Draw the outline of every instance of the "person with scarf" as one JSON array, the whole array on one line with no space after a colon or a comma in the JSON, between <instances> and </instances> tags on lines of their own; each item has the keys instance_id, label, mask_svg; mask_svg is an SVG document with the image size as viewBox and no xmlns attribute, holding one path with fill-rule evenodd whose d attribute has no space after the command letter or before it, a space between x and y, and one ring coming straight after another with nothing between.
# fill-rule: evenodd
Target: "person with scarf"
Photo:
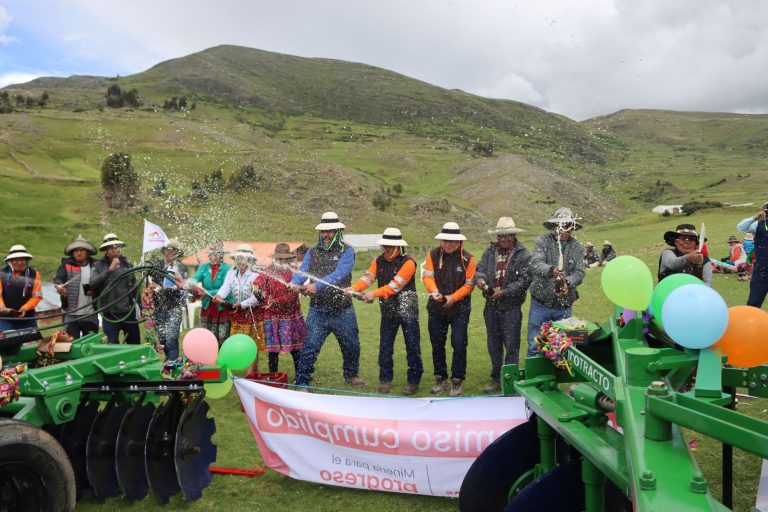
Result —
<instances>
[{"instance_id":1,"label":"person with scarf","mask_svg":"<svg viewBox=\"0 0 768 512\"><path fill-rule=\"evenodd\" d=\"M293 359L294 369L297 373L300 352L304 344L307 332L306 325L301 310L298 294L290 290L287 284L293 276L292 263L295 257L287 243L277 243L272 258L272 263L259 274L253 284L254 289L263 293L265 306L264 313L264 329L269 371L273 373L279 370L279 354L290 353Z\"/></svg>"},{"instance_id":2,"label":"person with scarf","mask_svg":"<svg viewBox=\"0 0 768 512\"><path fill-rule=\"evenodd\" d=\"M451 329L451 345L453 349L451 369L450 396L455 397L462 395L462 384L466 376L468 336L468 326L471 310L470 295L475 286L476 263L473 255L463 249L463 242L467 238L461 234L459 225L454 222L447 222L435 237L441 244L427 254L422 281L430 296L427 303L428 319L428 329L431 343L435 380L431 393L437 395L443 393L449 386L445 347L449 328Z\"/></svg>"},{"instance_id":3,"label":"person with scarf","mask_svg":"<svg viewBox=\"0 0 768 512\"><path fill-rule=\"evenodd\" d=\"M375 282L378 281L378 289L360 295L365 302L373 302L374 298L378 298L381 312L379 358L379 392L388 395L391 391L393 376L393 354L395 339L398 331L401 326L405 343L408 368L407 375L407 383L401 394L406 395L414 395L418 390L423 370L420 343L420 330L418 316L418 299L414 278L416 263L412 256L405 252L406 242L398 228L387 228L378 242L384 252L373 260L365 274L347 289L348 293L363 292Z\"/></svg>"},{"instance_id":4,"label":"person with scarf","mask_svg":"<svg viewBox=\"0 0 768 512\"><path fill-rule=\"evenodd\" d=\"M351 274L354 266L355 258L353 249L345 244L343 240L344 224L340 222L337 214L333 212L325 212L321 217L321 221L315 228L319 234L317 245L308 250L299 269L291 280L291 290L311 296L310 307L306 320L307 332L305 343L300 355L299 366L296 377L296 385L306 387L311 383L317 357L328 335L333 333L339 342L343 360L343 377L346 384L355 387L365 387L365 381L358 376L360 351L359 333L356 315L350 297L345 294L343 290L351 285ZM304 285L308 277L311 282Z\"/></svg>"},{"instance_id":5,"label":"person with scarf","mask_svg":"<svg viewBox=\"0 0 768 512\"><path fill-rule=\"evenodd\" d=\"M99 331L99 322L93 306L93 298L96 292L91 289L91 276L95 261L93 257L96 253L96 248L80 234L76 239L65 247L64 254L68 257L62 258L54 280L57 291L62 296L62 309L66 326L66 332L76 340L90 333L95 333Z\"/></svg>"},{"instance_id":6,"label":"person with scarf","mask_svg":"<svg viewBox=\"0 0 768 512\"><path fill-rule=\"evenodd\" d=\"M34 258L23 245L13 245L4 260L7 266L0 271L0 332L25 328L38 327L35 318L35 308L43 298L41 277L38 271L29 266L29 261ZM21 320L10 320L15 317Z\"/></svg>"},{"instance_id":7,"label":"person with scarf","mask_svg":"<svg viewBox=\"0 0 768 512\"><path fill-rule=\"evenodd\" d=\"M483 292L486 302L483 313L487 332L487 347L491 362L490 384L482 390L486 393L497 393L501 391L500 376L502 364L518 364L520 347L522 320L522 305L525 301L531 279L528 271L531 255L524 245L515 236L525 230L517 228L512 217L501 217L494 229L489 230L489 234L496 235L496 241L485 250L477 267L477 285Z\"/></svg>"},{"instance_id":8,"label":"person with scarf","mask_svg":"<svg viewBox=\"0 0 768 512\"><path fill-rule=\"evenodd\" d=\"M198 289L195 293L196 297L202 295L201 327L211 331L216 337L220 345L230 336L230 325L229 310L219 303L212 301L211 298L216 294L224 283L225 277L232 266L222 261L224 254L223 243L215 242L208 251L209 262L201 265L192 279Z\"/></svg>"},{"instance_id":9,"label":"person with scarf","mask_svg":"<svg viewBox=\"0 0 768 512\"><path fill-rule=\"evenodd\" d=\"M658 277L659 282L670 275L681 273L693 275L703 281L706 285L711 287L712 281L712 266L708 257L702 253L699 247L699 237L693 224L679 224L675 231L667 231L664 235L665 242L673 248L664 250L660 255Z\"/></svg>"},{"instance_id":10,"label":"person with scarf","mask_svg":"<svg viewBox=\"0 0 768 512\"><path fill-rule=\"evenodd\" d=\"M582 227L570 208L562 207L556 210L551 218L542 223L549 233L540 235L535 241L530 265L531 281L530 289L531 301L529 312L527 337L528 347L527 356L531 357L539 354L535 339L544 323L563 319L572 316L572 305L579 297L577 288L583 280L585 273L584 258L585 252L581 243L573 237L573 233Z\"/></svg>"},{"instance_id":11,"label":"person with scarf","mask_svg":"<svg viewBox=\"0 0 768 512\"><path fill-rule=\"evenodd\" d=\"M254 255L252 247L246 243L239 245L235 251L230 255L235 262L235 267L229 270L226 274L222 285L213 297L214 302L230 310L229 318L230 322L229 336L237 334L244 334L250 336L255 342L257 346L257 357L245 371L246 375L258 372L258 364L259 354L265 351L263 296L255 295L252 284L258 275L251 267L256 263L257 259Z\"/></svg>"},{"instance_id":12,"label":"person with scarf","mask_svg":"<svg viewBox=\"0 0 768 512\"><path fill-rule=\"evenodd\" d=\"M768 293L768 227L766 227L766 217L768 214L768 202L762 205L760 211L751 217L747 217L737 224L737 230L746 233L754 235L754 249L752 257L752 268L750 284L750 290L746 305L761 308L765 298Z\"/></svg>"}]
</instances>

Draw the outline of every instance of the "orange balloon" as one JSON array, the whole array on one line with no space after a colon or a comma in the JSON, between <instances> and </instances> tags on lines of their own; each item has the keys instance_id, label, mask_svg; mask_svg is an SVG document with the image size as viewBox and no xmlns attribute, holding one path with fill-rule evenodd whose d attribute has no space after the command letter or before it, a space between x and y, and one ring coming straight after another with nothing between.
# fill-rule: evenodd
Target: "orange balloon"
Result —
<instances>
[{"instance_id":1,"label":"orange balloon","mask_svg":"<svg viewBox=\"0 0 768 512\"><path fill-rule=\"evenodd\" d=\"M743 305L729 308L728 313L729 319L725 334L712 346L721 348L723 354L728 356L728 363L733 366L749 368L768 362L768 313L758 308Z\"/></svg>"}]
</instances>

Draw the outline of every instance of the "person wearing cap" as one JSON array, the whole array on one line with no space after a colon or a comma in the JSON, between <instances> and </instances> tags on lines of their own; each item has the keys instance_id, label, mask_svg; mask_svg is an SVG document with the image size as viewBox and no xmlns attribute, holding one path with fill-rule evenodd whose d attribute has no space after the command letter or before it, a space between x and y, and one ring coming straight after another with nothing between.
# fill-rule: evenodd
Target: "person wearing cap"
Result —
<instances>
[{"instance_id":1,"label":"person wearing cap","mask_svg":"<svg viewBox=\"0 0 768 512\"><path fill-rule=\"evenodd\" d=\"M270 265L260 272L253 284L254 289L263 293L265 305L264 316L264 326L266 349L268 356L268 366L270 373L279 372L279 354L290 353L293 359L294 371L298 371L299 356L307 334L307 329L301 310L299 294L291 290L287 284L293 276L292 265L295 256L287 243L277 243L272 257L272 261Z\"/></svg>"},{"instance_id":2,"label":"person wearing cap","mask_svg":"<svg viewBox=\"0 0 768 512\"><path fill-rule=\"evenodd\" d=\"M358 292L365 302L373 302L374 298L378 298L381 312L379 358L379 392L386 394L391 392L393 376L393 355L395 339L399 328L402 327L406 350L406 358L408 366L407 383L401 394L412 395L417 393L423 371L420 343L420 330L418 316L418 300L414 277L416 269L416 261L405 250L407 244L398 228L386 228L378 243L382 248L382 254L374 258L365 274L346 290L350 293ZM378 283L378 288L363 294L374 282Z\"/></svg>"},{"instance_id":3,"label":"person wearing cap","mask_svg":"<svg viewBox=\"0 0 768 512\"><path fill-rule=\"evenodd\" d=\"M589 265L590 268L595 268L607 265L608 262L616 258L616 253L610 241L606 240L603 243L603 247L598 257L598 260Z\"/></svg>"},{"instance_id":4,"label":"person wearing cap","mask_svg":"<svg viewBox=\"0 0 768 512\"><path fill-rule=\"evenodd\" d=\"M594 263L599 263L600 255L596 252L594 244L591 242L587 242L585 245L585 257L584 261L587 268L591 268Z\"/></svg>"},{"instance_id":5,"label":"person wearing cap","mask_svg":"<svg viewBox=\"0 0 768 512\"><path fill-rule=\"evenodd\" d=\"M476 262L472 254L462 248L466 238L461 232L458 224L454 222L446 222L435 238L440 241L440 246L429 252L425 263L422 281L430 296L427 303L428 319L428 329L431 343L435 380L431 393L437 395L445 391L449 385L445 346L449 327L451 331L451 345L453 349L451 368L450 396L455 397L462 395L462 384L466 376L468 336L468 326L471 309L470 295L475 285Z\"/></svg>"},{"instance_id":6,"label":"person wearing cap","mask_svg":"<svg viewBox=\"0 0 768 512\"><path fill-rule=\"evenodd\" d=\"M538 237L535 242L531 260L530 271L532 278L530 289L531 301L529 313L527 338L528 346L527 356L531 357L539 354L535 339L544 323L563 319L572 316L572 305L579 297L577 290L585 275L584 258L585 251L580 242L572 234L582 226L570 208L560 207L543 224L549 232Z\"/></svg>"},{"instance_id":7,"label":"person wearing cap","mask_svg":"<svg viewBox=\"0 0 768 512\"><path fill-rule=\"evenodd\" d=\"M254 294L253 283L259 274L252 269L257 259L250 244L242 243L230 255L236 265L226 273L223 284L213 296L213 301L219 304L226 303L231 310L229 315L230 325L229 335L240 334L245 334L249 336L257 343L257 357L246 370L246 375L258 372L258 363L259 353L265 352L263 296Z\"/></svg>"},{"instance_id":8,"label":"person wearing cap","mask_svg":"<svg viewBox=\"0 0 768 512\"><path fill-rule=\"evenodd\" d=\"M176 360L179 356L179 336L186 304L186 293L184 289L188 274L187 266L179 260L185 254L177 239L170 239L165 246L160 249L163 255L163 259L152 263L152 265L165 271L166 275L155 280L153 296L155 326L158 338L158 343L162 345L166 360Z\"/></svg>"},{"instance_id":9,"label":"person wearing cap","mask_svg":"<svg viewBox=\"0 0 768 512\"><path fill-rule=\"evenodd\" d=\"M706 285L711 287L712 279L712 267L709 258L700 251L699 244L699 236L693 224L679 224L674 231L667 231L664 235L665 242L673 248L663 250L660 256L658 276L659 282L670 275L682 273L693 275L703 281Z\"/></svg>"},{"instance_id":10,"label":"person wearing cap","mask_svg":"<svg viewBox=\"0 0 768 512\"><path fill-rule=\"evenodd\" d=\"M223 242L214 242L208 249L209 262L200 265L192 280L197 290L193 289L193 298L202 295L201 322L201 327L210 331L216 336L219 346L230 336L230 325L229 310L223 305L210 299L219 291L225 281L225 277L232 267L223 261L224 251Z\"/></svg>"},{"instance_id":11,"label":"person wearing cap","mask_svg":"<svg viewBox=\"0 0 768 512\"><path fill-rule=\"evenodd\" d=\"M746 233L750 233L754 235L754 251L752 261L752 270L750 284L750 292L747 301L747 305L761 308L766 296L768 293L768 227L766 227L766 217L768 213L768 203L764 203L759 212L753 216L745 218L737 224L737 230Z\"/></svg>"},{"instance_id":12,"label":"person wearing cap","mask_svg":"<svg viewBox=\"0 0 768 512\"><path fill-rule=\"evenodd\" d=\"M42 283L40 273L28 265L33 257L23 245L13 245L5 259L6 267L0 270L0 331L37 327L37 323L35 319L35 308L42 299Z\"/></svg>"},{"instance_id":13,"label":"person wearing cap","mask_svg":"<svg viewBox=\"0 0 768 512\"><path fill-rule=\"evenodd\" d=\"M525 230L517 228L512 217L500 217L495 227L487 232L497 237L484 252L477 266L477 286L484 291L486 302L483 313L486 327L488 353L491 361L490 384L482 390L486 393L497 393L501 391L500 376L502 364L518 364L520 347L522 320L522 305L525 301L531 279L528 271L531 255L525 246L515 236Z\"/></svg>"},{"instance_id":14,"label":"person wearing cap","mask_svg":"<svg viewBox=\"0 0 768 512\"><path fill-rule=\"evenodd\" d=\"M95 292L91 287L91 276L95 261L93 257L97 252L95 247L80 234L76 239L66 246L64 252L66 257L61 259L54 281L57 292L62 296L62 309L64 313L64 322L66 326L66 332L76 340L90 333L95 333L99 331L99 322L93 306L93 299Z\"/></svg>"},{"instance_id":15,"label":"person wearing cap","mask_svg":"<svg viewBox=\"0 0 768 512\"><path fill-rule=\"evenodd\" d=\"M317 245L309 249L299 269L291 280L291 289L311 296L309 312L306 319L307 331L304 347L301 351L295 385L306 387L311 383L316 360L327 336L333 332L339 342L343 360L343 377L346 384L355 387L365 387L365 381L358 376L360 351L359 333L356 315L350 298L343 290L351 285L351 275L354 265L355 259L354 250L343 242L343 231L345 226L334 212L325 212L321 217L321 221L315 228L319 233ZM311 279L309 284L304 284L307 278Z\"/></svg>"},{"instance_id":16,"label":"person wearing cap","mask_svg":"<svg viewBox=\"0 0 768 512\"><path fill-rule=\"evenodd\" d=\"M105 308L101 312L103 328L109 344L119 344L120 331L124 332L124 342L128 344L137 344L141 342L140 333L136 313L136 280L134 276L120 277L134 267L122 254L122 248L126 245L113 233L108 233L104 238L99 250L104 252L104 257L94 262L90 285L97 292L95 304L97 308Z\"/></svg>"}]
</instances>

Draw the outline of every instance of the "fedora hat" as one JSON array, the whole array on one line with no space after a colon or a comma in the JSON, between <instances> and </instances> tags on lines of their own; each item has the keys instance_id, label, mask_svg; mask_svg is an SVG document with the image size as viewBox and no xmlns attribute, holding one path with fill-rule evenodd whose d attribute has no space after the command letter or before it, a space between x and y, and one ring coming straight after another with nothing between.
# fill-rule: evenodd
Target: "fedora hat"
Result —
<instances>
[{"instance_id":1,"label":"fedora hat","mask_svg":"<svg viewBox=\"0 0 768 512\"><path fill-rule=\"evenodd\" d=\"M398 228L386 228L381 237L377 243L383 246L408 246L407 242L403 238L401 232Z\"/></svg>"},{"instance_id":2,"label":"fedora hat","mask_svg":"<svg viewBox=\"0 0 768 512\"><path fill-rule=\"evenodd\" d=\"M113 233L109 233L104 236L103 241L99 248L100 251L104 251L108 248L114 246L124 247L126 245L124 242L120 241L116 234Z\"/></svg>"},{"instance_id":3,"label":"fedora hat","mask_svg":"<svg viewBox=\"0 0 768 512\"><path fill-rule=\"evenodd\" d=\"M340 222L338 215L334 212L329 211L322 214L320 223L314 228L317 230L332 230L345 229L345 225Z\"/></svg>"},{"instance_id":4,"label":"fedora hat","mask_svg":"<svg viewBox=\"0 0 768 512\"><path fill-rule=\"evenodd\" d=\"M460 228L458 224L454 222L448 222L443 225L441 232L436 235L435 239L441 240L452 241L463 241L467 240L465 236L461 234Z\"/></svg>"},{"instance_id":5,"label":"fedora hat","mask_svg":"<svg viewBox=\"0 0 768 512\"><path fill-rule=\"evenodd\" d=\"M14 245L10 248L9 253L4 259L6 262L12 259L20 258L33 259L33 256L26 250L25 246L18 244L19 245Z\"/></svg>"},{"instance_id":6,"label":"fedora hat","mask_svg":"<svg viewBox=\"0 0 768 512\"><path fill-rule=\"evenodd\" d=\"M499 217L496 227L489 230L488 233L494 235L511 234L515 234L520 233L526 231L516 227L514 220L510 217Z\"/></svg>"},{"instance_id":7,"label":"fedora hat","mask_svg":"<svg viewBox=\"0 0 768 512\"><path fill-rule=\"evenodd\" d=\"M177 239L169 239L165 246L161 247L161 252L165 253L166 250L170 249L174 249L177 253L177 257L183 256L184 252Z\"/></svg>"},{"instance_id":8,"label":"fedora hat","mask_svg":"<svg viewBox=\"0 0 768 512\"><path fill-rule=\"evenodd\" d=\"M95 246L88 241L80 233L76 239L67 245L64 251L64 255L70 255L76 249L83 249L87 251L89 255L93 256L97 253Z\"/></svg>"},{"instance_id":9,"label":"fedora hat","mask_svg":"<svg viewBox=\"0 0 768 512\"><path fill-rule=\"evenodd\" d=\"M728 243L735 242L735 243L739 243L741 241L734 235L730 235L728 239Z\"/></svg>"},{"instance_id":10,"label":"fedora hat","mask_svg":"<svg viewBox=\"0 0 768 512\"><path fill-rule=\"evenodd\" d=\"M669 231L665 232L664 237L665 242L670 246L674 246L676 241L681 235L692 236L696 238L697 244L699 240L699 236L694 225L692 224L679 224L674 231Z\"/></svg>"},{"instance_id":11,"label":"fedora hat","mask_svg":"<svg viewBox=\"0 0 768 512\"><path fill-rule=\"evenodd\" d=\"M257 260L257 259L250 244L244 243L237 246L236 250L229 254L234 259L240 259Z\"/></svg>"},{"instance_id":12,"label":"fedora hat","mask_svg":"<svg viewBox=\"0 0 768 512\"><path fill-rule=\"evenodd\" d=\"M548 229L555 229L560 226L568 230L567 226L572 226L575 231L582 228L581 224L577 222L577 218L573 213L571 209L566 207L561 207L556 210L552 216L543 223L544 227Z\"/></svg>"},{"instance_id":13,"label":"fedora hat","mask_svg":"<svg viewBox=\"0 0 768 512\"><path fill-rule=\"evenodd\" d=\"M294 253L290 251L290 246L286 243L278 243L275 247L274 253L272 255L272 259L292 259L296 257Z\"/></svg>"}]
</instances>

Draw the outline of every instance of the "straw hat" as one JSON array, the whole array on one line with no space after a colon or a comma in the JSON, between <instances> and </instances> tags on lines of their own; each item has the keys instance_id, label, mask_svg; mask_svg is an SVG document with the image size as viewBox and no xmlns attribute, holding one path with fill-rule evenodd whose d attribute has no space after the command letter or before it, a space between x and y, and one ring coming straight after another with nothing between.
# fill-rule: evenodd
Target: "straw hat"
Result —
<instances>
[{"instance_id":1,"label":"straw hat","mask_svg":"<svg viewBox=\"0 0 768 512\"><path fill-rule=\"evenodd\" d=\"M564 207L559 207L554 213L552 217L546 220L543 224L546 229L554 229L559 226L566 227L570 225L575 230L581 229L581 224L577 222L577 219L570 208Z\"/></svg>"},{"instance_id":2,"label":"straw hat","mask_svg":"<svg viewBox=\"0 0 768 512\"><path fill-rule=\"evenodd\" d=\"M594 249L594 244L591 242L587 242L586 245L586 247L593 247Z\"/></svg>"},{"instance_id":3,"label":"straw hat","mask_svg":"<svg viewBox=\"0 0 768 512\"><path fill-rule=\"evenodd\" d=\"M403 238L401 232L398 228L386 228L382 236L377 243L383 246L399 246L403 247L408 245L406 241Z\"/></svg>"},{"instance_id":4,"label":"straw hat","mask_svg":"<svg viewBox=\"0 0 768 512\"><path fill-rule=\"evenodd\" d=\"M183 249L180 245L179 241L176 239L169 239L166 245L161 248L161 252L165 253L169 249L174 249L177 253L177 257L182 257L184 253Z\"/></svg>"},{"instance_id":5,"label":"straw hat","mask_svg":"<svg viewBox=\"0 0 768 512\"><path fill-rule=\"evenodd\" d=\"M345 225L340 222L338 215L334 212L326 212L322 214L320 223L314 228L317 230L332 230L345 229Z\"/></svg>"},{"instance_id":6,"label":"straw hat","mask_svg":"<svg viewBox=\"0 0 768 512\"><path fill-rule=\"evenodd\" d=\"M607 240L606 240L603 242L603 246L609 245L607 246L612 246L611 242Z\"/></svg>"},{"instance_id":7,"label":"straw hat","mask_svg":"<svg viewBox=\"0 0 768 512\"><path fill-rule=\"evenodd\" d=\"M11 259L22 258L33 259L33 256L26 250L25 246L18 244L20 245L14 245L10 248L9 253L3 260L7 262Z\"/></svg>"},{"instance_id":8,"label":"straw hat","mask_svg":"<svg viewBox=\"0 0 768 512\"><path fill-rule=\"evenodd\" d=\"M526 231L516 227L514 220L510 217L500 217L495 228L489 230L488 233L494 235L511 234L515 234L520 233Z\"/></svg>"},{"instance_id":9,"label":"straw hat","mask_svg":"<svg viewBox=\"0 0 768 512\"><path fill-rule=\"evenodd\" d=\"M109 233L103 237L103 242L99 248L100 251L106 251L107 248L114 246L124 247L126 245L124 242L120 241L116 234L113 233Z\"/></svg>"},{"instance_id":10,"label":"straw hat","mask_svg":"<svg viewBox=\"0 0 768 512\"><path fill-rule=\"evenodd\" d=\"M295 254L290 251L290 246L286 243L280 243L276 244L274 253L272 255L272 259L292 259L296 257Z\"/></svg>"},{"instance_id":11,"label":"straw hat","mask_svg":"<svg viewBox=\"0 0 768 512\"><path fill-rule=\"evenodd\" d=\"M253 260L253 261L257 260L256 256L254 255L253 250L250 244L244 243L237 246L236 250L229 255L234 259L240 259Z\"/></svg>"},{"instance_id":12,"label":"straw hat","mask_svg":"<svg viewBox=\"0 0 768 512\"><path fill-rule=\"evenodd\" d=\"M735 242L733 243L738 243L741 241L734 235L730 235L728 239L728 243Z\"/></svg>"},{"instance_id":13,"label":"straw hat","mask_svg":"<svg viewBox=\"0 0 768 512\"><path fill-rule=\"evenodd\" d=\"M441 232L436 235L435 239L441 240L454 241L463 241L467 240L465 236L461 234L460 228L458 224L454 222L448 222L443 225Z\"/></svg>"},{"instance_id":14,"label":"straw hat","mask_svg":"<svg viewBox=\"0 0 768 512\"><path fill-rule=\"evenodd\" d=\"M85 249L91 257L97 253L95 246L88 241L80 233L75 240L67 245L64 251L64 255L70 255L76 249Z\"/></svg>"}]
</instances>

